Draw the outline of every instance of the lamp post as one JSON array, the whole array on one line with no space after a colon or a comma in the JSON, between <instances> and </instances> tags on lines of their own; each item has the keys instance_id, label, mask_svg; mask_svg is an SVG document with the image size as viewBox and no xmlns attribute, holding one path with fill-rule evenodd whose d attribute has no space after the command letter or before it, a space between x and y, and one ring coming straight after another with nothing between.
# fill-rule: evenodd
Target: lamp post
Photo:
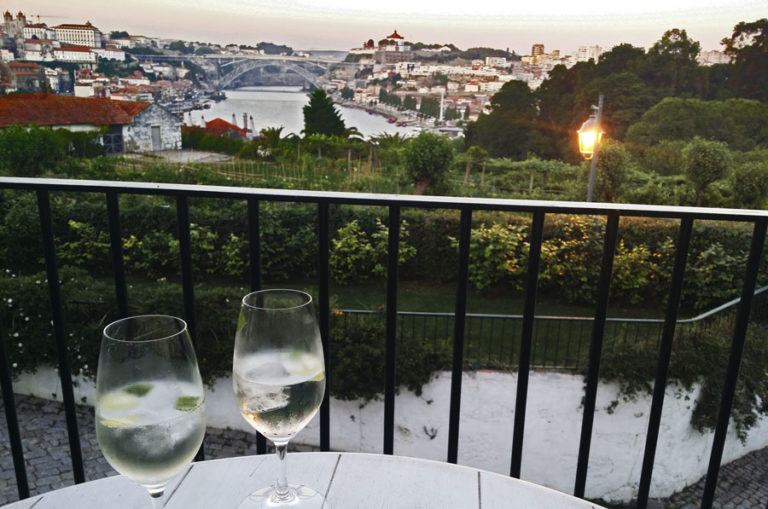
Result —
<instances>
[{"instance_id":1,"label":"lamp post","mask_svg":"<svg viewBox=\"0 0 768 509\"><path fill-rule=\"evenodd\" d=\"M584 159L591 160L587 195L587 202L591 202L593 195L599 144L603 133L600 127L603 105L603 95L599 94L598 107L592 106L593 111L589 118L585 121L577 132L579 141L579 149Z\"/></svg>"}]
</instances>

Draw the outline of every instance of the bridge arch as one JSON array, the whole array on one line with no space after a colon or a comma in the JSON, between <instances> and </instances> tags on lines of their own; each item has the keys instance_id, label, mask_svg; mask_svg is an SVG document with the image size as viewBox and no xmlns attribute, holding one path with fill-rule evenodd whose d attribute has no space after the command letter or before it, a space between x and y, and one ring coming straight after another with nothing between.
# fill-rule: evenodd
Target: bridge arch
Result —
<instances>
[{"instance_id":1,"label":"bridge arch","mask_svg":"<svg viewBox=\"0 0 768 509\"><path fill-rule=\"evenodd\" d=\"M284 70L293 72L299 75L311 84L314 88L321 88L321 85L317 78L319 78L303 66L289 62L281 61L242 60L220 66L220 82L219 84L221 88L228 88L236 79L245 74L256 69L271 66L277 66ZM225 73L221 72L227 67L230 67Z\"/></svg>"}]
</instances>

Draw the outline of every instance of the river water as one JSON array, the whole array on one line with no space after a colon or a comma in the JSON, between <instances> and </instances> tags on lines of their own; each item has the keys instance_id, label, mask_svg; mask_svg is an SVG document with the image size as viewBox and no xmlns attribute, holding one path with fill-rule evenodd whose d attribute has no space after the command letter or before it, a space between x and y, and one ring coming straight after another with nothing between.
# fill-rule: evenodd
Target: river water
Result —
<instances>
[{"instance_id":1,"label":"river water","mask_svg":"<svg viewBox=\"0 0 768 509\"><path fill-rule=\"evenodd\" d=\"M256 133L266 127L283 127L282 137L292 133L300 135L303 128L303 107L310 101L307 93L298 87L246 87L235 90L224 91L228 99L212 104L210 109L192 111L184 115L184 123L201 126L203 118L207 121L219 118L233 123L233 113L239 127L243 128L243 112L249 116L249 129L252 115ZM338 110L347 127L355 127L366 137L387 133L392 134L399 133L403 136L411 134L411 128L401 127L388 123L387 118L380 115L369 114L364 110L336 105Z\"/></svg>"}]
</instances>

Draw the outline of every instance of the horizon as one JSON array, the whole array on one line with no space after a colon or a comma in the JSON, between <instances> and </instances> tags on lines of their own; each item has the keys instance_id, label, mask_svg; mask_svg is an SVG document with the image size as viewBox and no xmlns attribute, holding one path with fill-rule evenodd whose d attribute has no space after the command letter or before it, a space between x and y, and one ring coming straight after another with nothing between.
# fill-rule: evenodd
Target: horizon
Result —
<instances>
[{"instance_id":1,"label":"horizon","mask_svg":"<svg viewBox=\"0 0 768 509\"><path fill-rule=\"evenodd\" d=\"M733 27L741 21L749 22L765 17L765 1L722 2L685 0L671 4L662 0L650 0L641 5L619 6L606 0L592 1L589 11L575 12L575 4L554 0L547 0L530 5L512 7L496 0L483 0L470 6L453 6L449 12L435 0L427 0L411 6L403 0L393 0L366 13L339 0L302 0L287 2L272 0L227 0L213 4L183 2L179 0L136 0L129 5L110 6L90 0L75 0L62 9L58 0L25 0L23 8L3 8L13 13L24 12L30 22L40 21L52 26L64 23L91 23L104 33L123 29L132 35L220 44L255 44L265 42L288 46L296 50L326 50L345 51L359 46L368 39L379 40L396 30L409 42L453 44L462 49L473 47L491 47L528 55L533 44L545 44L545 51L560 50L562 54L574 54L579 46L600 46L604 51L623 42L648 49L668 30L675 28L686 30L690 38L700 42L702 51L721 50L720 40L731 36Z\"/></svg>"}]
</instances>

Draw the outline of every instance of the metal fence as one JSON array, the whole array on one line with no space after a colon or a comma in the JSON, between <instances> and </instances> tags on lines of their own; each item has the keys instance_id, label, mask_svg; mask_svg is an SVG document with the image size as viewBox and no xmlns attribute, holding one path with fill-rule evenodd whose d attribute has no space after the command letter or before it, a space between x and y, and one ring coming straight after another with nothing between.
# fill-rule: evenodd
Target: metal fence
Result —
<instances>
[{"instance_id":1,"label":"metal fence","mask_svg":"<svg viewBox=\"0 0 768 509\"><path fill-rule=\"evenodd\" d=\"M524 311L518 325L510 334L519 336L509 347L517 352L517 383L509 474L519 478L522 463L529 375L540 349L566 349L568 356L585 357L586 379L577 468L573 493L580 498L584 495L590 452L601 356L612 326L607 317L610 285L620 217L676 218L680 224L665 316L658 339L658 362L638 490L637 507L647 507L673 340L694 221L709 220L744 222L754 226L739 302L734 314L732 343L701 507L711 509L722 456L768 224L768 211L748 211L679 207L391 195L240 188L188 185L0 177L0 189L14 189L36 193L58 357L75 483L85 480L70 372L60 290L50 200L50 193L67 192L99 193L105 197L108 212L115 285L119 314L128 315L127 285L123 263L119 195L157 195L175 198L176 204L185 319L196 340L195 300L190 237L189 202L196 197L243 200L248 204L250 287L255 290L261 287L260 269L259 203L265 201L313 203L317 206L318 273L320 329L327 357L330 338L329 259L329 218L331 205L381 206L387 208L389 229L386 309L386 344L383 453L393 454L395 402L395 367L398 326L397 305L400 214L403 208L426 208L456 210L460 215L458 264L456 268L456 302L451 325L452 365L447 461L457 462L462 391L462 373L467 355L473 355L473 347L466 340L473 318L467 315L467 298L470 233L473 211L489 210L532 214ZM607 222L593 318L582 326L589 331L589 345L583 344L574 354L558 342L535 348L537 288L544 222L547 214L580 214L607 217ZM21 499L29 495L11 377L1 330L0 377L18 488ZM330 414L327 396L320 411L320 449L330 450ZM259 452L266 452L264 437L258 441ZM560 321L551 320L549 326L557 328Z\"/></svg>"},{"instance_id":2,"label":"metal fence","mask_svg":"<svg viewBox=\"0 0 768 509\"><path fill-rule=\"evenodd\" d=\"M542 316L534 316L530 366L537 369L550 368L579 372L587 367L591 330L594 324L594 318L579 316ZM516 369L520 361L520 342L524 315L516 315L467 313L465 319L465 368L483 368ZM640 318L609 318L605 319L603 352L609 354L644 349L658 349L664 325L664 319ZM404 341L420 341L434 344L443 343L450 346L456 315L449 313L397 311L397 336ZM733 319L741 298L737 298L691 318L677 320L676 334L707 329L717 319ZM335 321L344 327L367 321L383 322L386 316L380 311L341 309L335 311ZM764 321L768 306L768 286L763 286L754 292L754 300L751 319Z\"/></svg>"}]
</instances>

